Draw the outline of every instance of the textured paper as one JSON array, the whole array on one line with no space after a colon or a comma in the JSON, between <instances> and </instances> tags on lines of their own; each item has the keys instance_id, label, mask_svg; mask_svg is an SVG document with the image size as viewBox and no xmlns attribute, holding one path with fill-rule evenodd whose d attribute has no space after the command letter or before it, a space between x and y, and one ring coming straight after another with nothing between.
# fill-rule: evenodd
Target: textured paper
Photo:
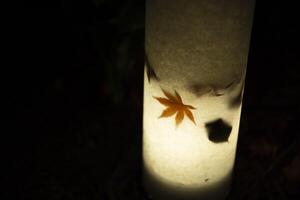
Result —
<instances>
[{"instance_id":1,"label":"textured paper","mask_svg":"<svg viewBox=\"0 0 300 200\"><path fill-rule=\"evenodd\" d=\"M244 82L245 78L254 4L253 0L214 1L210 0L148 0L146 6L146 59L144 79L143 155L145 168L145 180L147 188L154 197L165 199L173 195L172 199L191 199L195 198L220 199L225 197L229 187L231 173L233 168L238 134ZM197 109L189 109L192 114L192 118L185 109L184 105L189 105ZM179 95L182 102L176 100ZM180 112L184 113L183 120ZM164 110L171 109L169 113Z\"/></svg>"}]
</instances>

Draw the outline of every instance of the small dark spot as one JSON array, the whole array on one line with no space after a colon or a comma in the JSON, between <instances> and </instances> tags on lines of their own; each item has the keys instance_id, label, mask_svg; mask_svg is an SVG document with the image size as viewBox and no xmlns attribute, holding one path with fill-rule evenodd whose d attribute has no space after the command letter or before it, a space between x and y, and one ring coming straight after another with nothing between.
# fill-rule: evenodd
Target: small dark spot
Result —
<instances>
[{"instance_id":1,"label":"small dark spot","mask_svg":"<svg viewBox=\"0 0 300 200\"><path fill-rule=\"evenodd\" d=\"M149 84L152 78L153 79L157 81L158 81L160 80L156 74L150 63L148 59L148 57L149 56L145 55L145 60L146 64L147 76Z\"/></svg>"},{"instance_id":2,"label":"small dark spot","mask_svg":"<svg viewBox=\"0 0 300 200\"><path fill-rule=\"evenodd\" d=\"M206 123L205 126L208 132L208 136L209 140L215 143L219 143L228 141L232 128L232 126L231 126L225 122L220 118L213 121Z\"/></svg>"},{"instance_id":3,"label":"small dark spot","mask_svg":"<svg viewBox=\"0 0 300 200\"><path fill-rule=\"evenodd\" d=\"M209 178L207 178L206 177L205 182L209 181Z\"/></svg>"}]
</instances>

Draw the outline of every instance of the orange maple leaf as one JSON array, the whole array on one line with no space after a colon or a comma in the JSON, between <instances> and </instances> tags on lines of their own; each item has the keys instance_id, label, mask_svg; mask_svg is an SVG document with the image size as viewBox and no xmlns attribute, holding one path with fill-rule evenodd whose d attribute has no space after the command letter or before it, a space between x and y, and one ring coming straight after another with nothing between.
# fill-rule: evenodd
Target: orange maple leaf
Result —
<instances>
[{"instance_id":1,"label":"orange maple leaf","mask_svg":"<svg viewBox=\"0 0 300 200\"><path fill-rule=\"evenodd\" d=\"M159 118L168 117L170 117L176 114L175 120L176 122L176 126L178 126L183 120L185 115L195 124L196 124L194 118L194 117L190 109L196 109L196 108L190 105L187 105L183 103L182 99L179 94L175 91L175 95L172 94L162 89L163 92L167 98L159 97L153 97L157 100L162 104L167 107L162 113Z\"/></svg>"}]
</instances>

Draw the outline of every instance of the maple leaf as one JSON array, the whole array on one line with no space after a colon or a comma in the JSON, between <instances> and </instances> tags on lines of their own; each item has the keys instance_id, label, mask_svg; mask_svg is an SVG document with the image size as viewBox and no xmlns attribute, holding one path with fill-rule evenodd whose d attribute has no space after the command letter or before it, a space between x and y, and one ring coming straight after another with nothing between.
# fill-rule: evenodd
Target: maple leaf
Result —
<instances>
[{"instance_id":1,"label":"maple leaf","mask_svg":"<svg viewBox=\"0 0 300 200\"><path fill-rule=\"evenodd\" d=\"M176 126L178 126L183 120L185 115L195 124L196 124L192 112L189 110L193 109L197 109L196 108L190 105L187 105L183 103L182 99L179 94L175 91L175 95L172 94L162 89L162 90L164 94L167 98L159 97L153 97L162 104L167 107L162 113L159 118L170 117L176 114L175 118Z\"/></svg>"}]
</instances>

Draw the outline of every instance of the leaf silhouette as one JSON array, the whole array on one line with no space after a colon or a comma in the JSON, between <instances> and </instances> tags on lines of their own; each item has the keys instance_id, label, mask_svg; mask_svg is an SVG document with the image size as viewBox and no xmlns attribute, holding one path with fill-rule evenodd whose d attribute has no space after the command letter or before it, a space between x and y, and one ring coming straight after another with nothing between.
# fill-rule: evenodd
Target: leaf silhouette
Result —
<instances>
[{"instance_id":1,"label":"leaf silhouette","mask_svg":"<svg viewBox=\"0 0 300 200\"><path fill-rule=\"evenodd\" d=\"M169 92L162 89L162 90L164 94L167 98L161 97L154 97L158 102L167 107L162 113L159 118L161 118L170 117L176 114L175 118L176 126L177 126L183 121L185 114L195 125L196 123L194 117L190 109L196 109L196 108L190 105L188 105L184 104L180 95L175 90L175 95L174 95Z\"/></svg>"},{"instance_id":2,"label":"leaf silhouette","mask_svg":"<svg viewBox=\"0 0 300 200\"><path fill-rule=\"evenodd\" d=\"M239 107L240 103L241 104L243 96L243 94L244 82L241 87L240 85L239 91L237 95L231 99L230 98L229 104L229 108L232 109Z\"/></svg>"},{"instance_id":3,"label":"leaf silhouette","mask_svg":"<svg viewBox=\"0 0 300 200\"><path fill-rule=\"evenodd\" d=\"M226 85L220 86L222 85L205 85L196 83L189 86L189 88L195 95L199 97L206 94L209 94L213 96L218 96L216 97L222 96L227 92L231 91L232 89L236 87L240 80L239 79L231 82Z\"/></svg>"},{"instance_id":4,"label":"leaf silhouette","mask_svg":"<svg viewBox=\"0 0 300 200\"><path fill-rule=\"evenodd\" d=\"M222 118L219 118L215 120L207 123L205 124L206 130L207 128L208 136L209 140L215 143L227 142L232 130L232 126L226 123Z\"/></svg>"},{"instance_id":5,"label":"leaf silhouette","mask_svg":"<svg viewBox=\"0 0 300 200\"><path fill-rule=\"evenodd\" d=\"M146 53L145 58L146 66L148 82L150 83L151 79L153 79L157 81L158 81L160 80L156 74L149 61L147 54Z\"/></svg>"}]
</instances>

